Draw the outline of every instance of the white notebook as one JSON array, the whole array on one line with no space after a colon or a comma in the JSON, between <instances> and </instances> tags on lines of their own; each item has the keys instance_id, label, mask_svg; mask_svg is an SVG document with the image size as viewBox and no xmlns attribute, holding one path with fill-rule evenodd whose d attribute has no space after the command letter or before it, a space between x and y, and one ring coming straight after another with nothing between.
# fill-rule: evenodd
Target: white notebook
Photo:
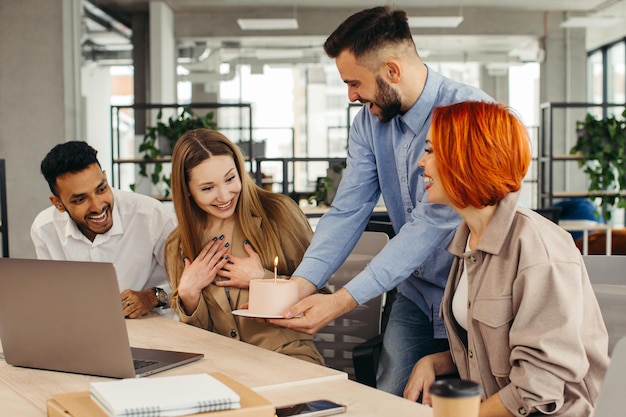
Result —
<instances>
[{"instance_id":1,"label":"white notebook","mask_svg":"<svg viewBox=\"0 0 626 417\"><path fill-rule=\"evenodd\" d=\"M212 411L240 408L240 396L225 384L208 374L192 374L186 375L132 379L124 379L112 381L90 383L90 396L110 417L148 417L177 416Z\"/></svg>"}]
</instances>

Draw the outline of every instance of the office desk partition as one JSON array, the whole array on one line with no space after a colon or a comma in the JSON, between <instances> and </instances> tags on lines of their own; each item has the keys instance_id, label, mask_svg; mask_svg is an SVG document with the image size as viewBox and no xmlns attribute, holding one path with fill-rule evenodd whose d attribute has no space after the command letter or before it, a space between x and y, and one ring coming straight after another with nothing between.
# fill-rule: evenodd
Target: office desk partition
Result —
<instances>
[{"instance_id":1,"label":"office desk partition","mask_svg":"<svg viewBox=\"0 0 626 417\"><path fill-rule=\"evenodd\" d=\"M290 402L289 391L299 398L314 400L335 390L343 389L333 399L346 402L355 401L354 409L385 409L391 411L408 408L413 410L409 415L429 417L429 408L381 392L374 395L368 387L348 380L345 373L303 361L241 342L163 317L153 315L143 318L126 321L131 346L190 351L204 353L205 357L198 361L159 373L151 377L220 371L267 396L281 401ZM0 415L18 415L28 417L41 417L46 415L46 402L52 394L79 391L89 391L89 382L111 380L107 378L16 367L0 362ZM364 415L349 411L348 415ZM348 382L344 384L334 385L338 382Z\"/></svg>"}]
</instances>

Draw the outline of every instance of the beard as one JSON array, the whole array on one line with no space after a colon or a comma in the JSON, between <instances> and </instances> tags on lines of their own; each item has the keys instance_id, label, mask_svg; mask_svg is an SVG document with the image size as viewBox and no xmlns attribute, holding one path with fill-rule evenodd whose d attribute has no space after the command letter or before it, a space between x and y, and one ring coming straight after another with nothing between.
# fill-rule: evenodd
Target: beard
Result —
<instances>
[{"instance_id":1,"label":"beard","mask_svg":"<svg viewBox=\"0 0 626 417\"><path fill-rule=\"evenodd\" d=\"M390 121L401 112L401 101L400 96L397 91L393 88L379 76L376 76L377 90L375 101L380 110L378 117L381 122L386 123Z\"/></svg>"},{"instance_id":2,"label":"beard","mask_svg":"<svg viewBox=\"0 0 626 417\"><path fill-rule=\"evenodd\" d=\"M109 231L113 226L113 222L109 220L108 224L102 227L95 227L91 224L84 218L79 218L71 212L64 206L66 212L70 218L76 225L81 232L87 237L91 240L95 239L95 236L99 234L103 234ZM111 220L113 216L111 205L107 205L108 217L109 215ZM97 215L102 213L89 213L88 215L94 214Z\"/></svg>"}]
</instances>

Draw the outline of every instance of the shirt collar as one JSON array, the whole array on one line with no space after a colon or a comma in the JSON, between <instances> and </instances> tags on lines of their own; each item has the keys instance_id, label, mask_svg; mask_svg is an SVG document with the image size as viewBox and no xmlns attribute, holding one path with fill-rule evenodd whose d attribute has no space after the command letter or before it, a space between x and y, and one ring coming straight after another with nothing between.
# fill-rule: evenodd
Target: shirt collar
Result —
<instances>
[{"instance_id":1,"label":"shirt collar","mask_svg":"<svg viewBox=\"0 0 626 417\"><path fill-rule=\"evenodd\" d=\"M404 134L405 128L413 127L415 135L425 126L430 117L432 110L435 106L439 88L442 82L442 76L435 71L431 70L426 64L427 76L422 92L414 104L402 115L397 118L397 126ZM424 109L431 109L425 112Z\"/></svg>"},{"instance_id":2,"label":"shirt collar","mask_svg":"<svg viewBox=\"0 0 626 417\"><path fill-rule=\"evenodd\" d=\"M499 202L493 216L488 225L484 235L476 249L488 253L496 255L499 254L507 238L516 213L521 193L520 191L510 193L503 199ZM458 228L456 233L448 247L448 251L454 255L460 257L464 253L465 245L468 236L470 232L466 222L462 221Z\"/></svg>"}]
</instances>

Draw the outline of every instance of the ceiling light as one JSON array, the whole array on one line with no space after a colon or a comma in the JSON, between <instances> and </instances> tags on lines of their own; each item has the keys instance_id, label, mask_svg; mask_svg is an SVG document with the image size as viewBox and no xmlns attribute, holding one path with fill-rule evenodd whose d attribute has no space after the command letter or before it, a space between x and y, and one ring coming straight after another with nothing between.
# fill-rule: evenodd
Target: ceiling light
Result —
<instances>
[{"instance_id":1,"label":"ceiling light","mask_svg":"<svg viewBox=\"0 0 626 417\"><path fill-rule=\"evenodd\" d=\"M419 28L453 28L458 27L463 20L464 20L463 16L421 16L417 17L409 17L408 19L410 27Z\"/></svg>"},{"instance_id":2,"label":"ceiling light","mask_svg":"<svg viewBox=\"0 0 626 417\"><path fill-rule=\"evenodd\" d=\"M601 27L605 27L614 25L622 21L621 17L601 16L581 16L577 17L572 17L561 23L560 26L562 28L580 28Z\"/></svg>"},{"instance_id":3,"label":"ceiling light","mask_svg":"<svg viewBox=\"0 0 626 417\"><path fill-rule=\"evenodd\" d=\"M298 23L297 19L293 18L277 18L275 19L237 19L238 24L242 30L290 30L298 29Z\"/></svg>"}]
</instances>

